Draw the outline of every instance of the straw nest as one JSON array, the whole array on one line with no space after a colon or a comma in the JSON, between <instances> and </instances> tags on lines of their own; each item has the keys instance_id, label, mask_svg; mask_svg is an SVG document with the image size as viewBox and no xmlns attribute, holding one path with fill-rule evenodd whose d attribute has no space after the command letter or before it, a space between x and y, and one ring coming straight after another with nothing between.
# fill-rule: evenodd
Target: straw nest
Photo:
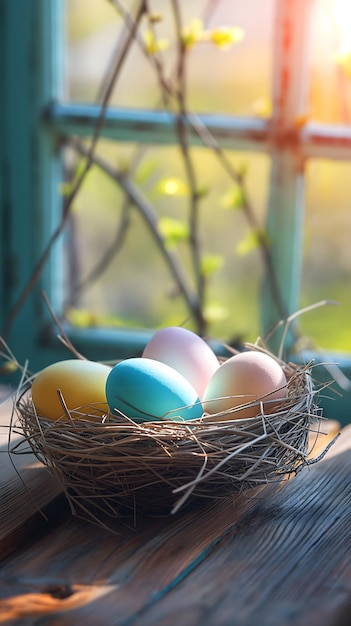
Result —
<instances>
[{"instance_id":1,"label":"straw nest","mask_svg":"<svg viewBox=\"0 0 351 626\"><path fill-rule=\"evenodd\" d=\"M262 401L257 400L257 417L246 419L234 419L236 414L218 415L185 422L163 421L138 424L128 417L117 417L110 414L92 418L86 415L72 419L53 421L36 414L29 389L18 394L16 408L24 438L34 453L58 479L69 502L73 514L99 521L106 518L147 512L153 514L173 513L196 498L222 498L264 483L275 481L295 473L308 463L308 445L311 422L319 420L310 367L301 368L281 362L288 381L288 397L271 414L265 414Z\"/></svg>"}]
</instances>

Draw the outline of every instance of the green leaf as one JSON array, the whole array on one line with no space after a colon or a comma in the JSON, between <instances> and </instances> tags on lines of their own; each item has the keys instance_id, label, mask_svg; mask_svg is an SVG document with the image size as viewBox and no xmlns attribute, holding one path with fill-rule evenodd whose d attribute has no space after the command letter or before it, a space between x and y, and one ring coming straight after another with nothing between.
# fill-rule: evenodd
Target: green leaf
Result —
<instances>
[{"instance_id":1,"label":"green leaf","mask_svg":"<svg viewBox=\"0 0 351 626\"><path fill-rule=\"evenodd\" d=\"M86 309L78 309L72 308L66 311L66 317L68 321L71 325L75 327L82 328L93 327L97 325L96 315L90 311Z\"/></svg>"},{"instance_id":2,"label":"green leaf","mask_svg":"<svg viewBox=\"0 0 351 626\"><path fill-rule=\"evenodd\" d=\"M201 264L201 268L203 276L208 277L214 273L222 268L224 264L224 256L217 254L207 254L202 257Z\"/></svg>"},{"instance_id":3,"label":"green leaf","mask_svg":"<svg viewBox=\"0 0 351 626\"><path fill-rule=\"evenodd\" d=\"M252 114L257 117L265 119L271 117L272 113L272 102L267 98L262 97L253 101L251 107Z\"/></svg>"},{"instance_id":4,"label":"green leaf","mask_svg":"<svg viewBox=\"0 0 351 626\"><path fill-rule=\"evenodd\" d=\"M87 309L71 308L66 311L66 317L72 326L79 328L104 327L119 327L123 326L123 320L115 315L103 314L93 312ZM127 325L130 325L129 320Z\"/></svg>"},{"instance_id":5,"label":"green leaf","mask_svg":"<svg viewBox=\"0 0 351 626\"><path fill-rule=\"evenodd\" d=\"M150 158L143 160L137 170L135 176L135 182L140 185L144 184L149 180L156 169L156 162Z\"/></svg>"},{"instance_id":6,"label":"green leaf","mask_svg":"<svg viewBox=\"0 0 351 626\"><path fill-rule=\"evenodd\" d=\"M164 17L161 13L154 13L149 15L149 22L155 24L163 21Z\"/></svg>"},{"instance_id":7,"label":"green leaf","mask_svg":"<svg viewBox=\"0 0 351 626\"><path fill-rule=\"evenodd\" d=\"M164 239L166 247L175 247L178 243L189 240L189 231L188 224L185 222L167 217L163 217L159 219L158 224L160 232Z\"/></svg>"},{"instance_id":8,"label":"green leaf","mask_svg":"<svg viewBox=\"0 0 351 626\"><path fill-rule=\"evenodd\" d=\"M184 196L189 194L189 190L186 184L180 179L173 177L168 177L160 180L157 185L157 191L163 195L174 196Z\"/></svg>"},{"instance_id":9,"label":"green leaf","mask_svg":"<svg viewBox=\"0 0 351 626\"><path fill-rule=\"evenodd\" d=\"M146 30L143 34L143 39L146 52L151 55L154 55L160 52L169 48L169 40L165 38L163 39L157 39L153 31L151 30Z\"/></svg>"},{"instance_id":10,"label":"green leaf","mask_svg":"<svg viewBox=\"0 0 351 626\"><path fill-rule=\"evenodd\" d=\"M183 28L181 35L182 42L185 50L189 50L191 48L197 43L202 40L203 36L203 22L199 19L192 19L189 24L189 25Z\"/></svg>"},{"instance_id":11,"label":"green leaf","mask_svg":"<svg viewBox=\"0 0 351 626\"><path fill-rule=\"evenodd\" d=\"M196 195L197 199L201 199L208 195L210 189L209 187L205 185L200 185L196 190Z\"/></svg>"},{"instance_id":12,"label":"green leaf","mask_svg":"<svg viewBox=\"0 0 351 626\"><path fill-rule=\"evenodd\" d=\"M221 206L226 209L242 209L245 204L246 200L245 195L243 188L237 185L232 188L222 197L221 202Z\"/></svg>"},{"instance_id":13,"label":"green leaf","mask_svg":"<svg viewBox=\"0 0 351 626\"><path fill-rule=\"evenodd\" d=\"M75 166L74 171L74 180L77 181L82 176L85 171L87 164L87 159L84 157L79 160Z\"/></svg>"},{"instance_id":14,"label":"green leaf","mask_svg":"<svg viewBox=\"0 0 351 626\"><path fill-rule=\"evenodd\" d=\"M77 161L73 169L72 176L70 182L62 182L59 187L59 193L65 198L69 196L80 179L85 172L86 168L86 159L82 158Z\"/></svg>"},{"instance_id":15,"label":"green leaf","mask_svg":"<svg viewBox=\"0 0 351 626\"><path fill-rule=\"evenodd\" d=\"M238 256L245 256L255 250L259 248L262 244L262 240L267 243L267 238L266 233L262 230L249 230L245 236L238 244L236 248L236 252Z\"/></svg>"},{"instance_id":16,"label":"green leaf","mask_svg":"<svg viewBox=\"0 0 351 626\"><path fill-rule=\"evenodd\" d=\"M244 32L241 28L235 27L222 26L215 29L211 32L210 39L214 45L221 49L227 49L233 44L240 42L244 36Z\"/></svg>"},{"instance_id":17,"label":"green leaf","mask_svg":"<svg viewBox=\"0 0 351 626\"><path fill-rule=\"evenodd\" d=\"M59 186L59 194L63 197L65 198L69 196L73 188L73 185L70 183L61 183Z\"/></svg>"},{"instance_id":18,"label":"green leaf","mask_svg":"<svg viewBox=\"0 0 351 626\"><path fill-rule=\"evenodd\" d=\"M18 365L12 360L10 360L3 363L0 366L0 375L6 375L6 376L18 370Z\"/></svg>"},{"instance_id":19,"label":"green leaf","mask_svg":"<svg viewBox=\"0 0 351 626\"><path fill-rule=\"evenodd\" d=\"M214 303L210 303L204 307L204 317L207 323L212 324L216 322L223 321L229 317L229 309L221 304L213 302Z\"/></svg>"}]
</instances>

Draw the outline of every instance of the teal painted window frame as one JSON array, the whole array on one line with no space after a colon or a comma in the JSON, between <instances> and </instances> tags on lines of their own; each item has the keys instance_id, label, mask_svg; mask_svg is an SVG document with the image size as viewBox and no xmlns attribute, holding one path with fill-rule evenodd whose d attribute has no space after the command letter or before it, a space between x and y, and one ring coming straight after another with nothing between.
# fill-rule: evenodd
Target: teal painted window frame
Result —
<instances>
[{"instance_id":1,"label":"teal painted window frame","mask_svg":"<svg viewBox=\"0 0 351 626\"><path fill-rule=\"evenodd\" d=\"M0 3L0 185L0 217L1 221L0 240L0 295L1 299L0 320L0 333L4 335L20 362L30 358L34 368L56 356L46 351L44 335L47 327L47 314L40 304L40 290L45 289L54 308L59 306L61 280L59 259L60 255L59 244L54 250L43 270L40 281L21 307L8 335L6 331L8 317L30 277L33 266L45 247L57 222L61 207L58 186L61 175L61 161L57 146L57 136L44 122L43 110L62 94L60 82L62 70L61 53L62 16L60 3L44 0L7 0Z\"/></svg>"},{"instance_id":2,"label":"teal painted window frame","mask_svg":"<svg viewBox=\"0 0 351 626\"><path fill-rule=\"evenodd\" d=\"M65 103L62 96L63 66L63 11L62 0L3 0L0 4L0 168L0 327L19 361L23 363L29 358L31 370L36 371L52 361L67 357L67 351L56 338L56 330L41 294L45 292L54 310L60 311L63 291L60 259L62 238L57 241L34 288L19 309L8 336L6 332L7 319L29 279L32 269L59 223L62 211L60 136L73 134L91 138L100 113L99 107ZM313 2L309 0L279 0L276 5L273 51L273 114L269 120L212 115L204 116L203 120L220 146L236 150L253 150L269 154L272 162L267 222L268 237L272 243L271 252L284 305L288 315L297 311L299 300L304 210L304 171L306 160L314 155L343 160L351 159L351 129L310 123L299 129L295 123L296 117L305 111L309 24ZM109 109L106 113L102 136L119 141L151 142L155 144L171 144L175 142L174 121L171 115L155 111ZM107 331L103 329L67 330L74 345L88 357L97 360L125 358L139 353L149 336L149 331ZM263 331L272 328L280 318L269 290L262 288L261 317ZM344 393L342 398L326 408L346 421L350 393ZM351 357L337 358L345 375L351 374ZM200 141L194 132L191 137L194 144Z\"/></svg>"}]
</instances>

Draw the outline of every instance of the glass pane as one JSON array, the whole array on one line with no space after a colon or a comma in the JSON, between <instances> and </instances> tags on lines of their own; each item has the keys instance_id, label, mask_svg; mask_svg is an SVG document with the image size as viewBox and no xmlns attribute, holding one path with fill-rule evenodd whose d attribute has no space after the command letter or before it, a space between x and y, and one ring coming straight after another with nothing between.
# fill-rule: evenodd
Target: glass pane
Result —
<instances>
[{"instance_id":1,"label":"glass pane","mask_svg":"<svg viewBox=\"0 0 351 626\"><path fill-rule=\"evenodd\" d=\"M301 317L301 326L317 347L351 352L351 334L350 330L351 308L351 250L350 243L351 221L350 205L351 189L351 163L312 160L307 168L306 228L305 235L304 266L301 298L303 307L325 299L339 301L339 306L327 306L320 308Z\"/></svg>"},{"instance_id":2,"label":"glass pane","mask_svg":"<svg viewBox=\"0 0 351 626\"><path fill-rule=\"evenodd\" d=\"M311 69L310 108L308 112L311 119L324 123L335 124L349 124L351 120L351 5L350 0L315 0L314 11L312 22Z\"/></svg>"},{"instance_id":3,"label":"glass pane","mask_svg":"<svg viewBox=\"0 0 351 626\"><path fill-rule=\"evenodd\" d=\"M179 0L181 26L177 28L171 2L155 0L149 3L153 19L151 25L144 16L138 30L139 43L134 41L129 50L118 79L118 86L114 89L111 101L113 106L154 108L159 107L161 101L154 61L157 57L163 75L174 90L177 86L176 75L178 52L176 35L180 28L188 43L187 64L187 107L192 111L227 113L242 115L256 114L265 116L270 114L271 66L271 48L273 21L274 0L262 0L258 5L257 0L221 0L217 2L206 0ZM66 0L67 44L66 48L67 100L78 102L95 102L99 97L102 81L107 74L120 47L124 20L115 5L122 7L133 15L137 3L129 1L111 3L107 0ZM141 49L145 44L150 52L157 50L150 61ZM231 45L225 45L232 37L235 42ZM173 106L172 97L168 106Z\"/></svg>"},{"instance_id":4,"label":"glass pane","mask_svg":"<svg viewBox=\"0 0 351 626\"><path fill-rule=\"evenodd\" d=\"M216 155L205 148L194 148L191 152L199 194L197 208L199 212L197 228L191 231L191 199L180 150L176 147L163 148L128 146L106 141L99 143L98 156L112 168L122 171L132 171L137 154L138 164L131 178L138 191L138 206L128 203L121 188L98 166L93 167L74 204L67 241L66 296L65 314L71 323L84 326L141 327L154 328L160 325L183 324L194 328L193 322L187 323L191 313L162 249L155 239L155 229L162 233L164 251L177 261L192 293L197 292L193 255L194 249L189 240L189 232L193 232L198 239L199 253L205 277L204 309L210 335L227 340L233 337L255 340L259 332L258 295L263 266L260 248L255 245L245 212L240 207L240 189L223 169ZM245 171L249 202L260 228L264 228L265 207L269 174L269 160L265 155L248 154L224 154L229 163L239 171ZM69 151L66 156L67 167L75 167L75 156ZM146 214L156 222L151 228L144 219Z\"/></svg>"},{"instance_id":5,"label":"glass pane","mask_svg":"<svg viewBox=\"0 0 351 626\"><path fill-rule=\"evenodd\" d=\"M219 338L242 337L253 340L259 332L258 297L261 275L264 268L263 256L265 207L269 174L269 158L258 154L216 153L205 140L204 148L188 148L186 134L181 133L176 147L136 146L99 140L96 155L102 162L92 168L75 200L66 241L67 251L65 314L72 324L94 326L155 327L168 324L194 323L197 300L207 322L206 331ZM143 18L119 71L109 104L113 106L224 113L270 115L271 49L274 0L264 0L258 14L255 0L222 1L188 0L167 3L155 0L149 3L150 13ZM123 27L140 3L100 0L71 0L66 2L67 32L67 98L72 101L96 102L101 100L101 94L124 45L127 30ZM137 202L128 202L122 189L106 172L112 170L122 175L127 172L137 198ZM80 164L71 149L66 149L67 180Z\"/></svg>"}]
</instances>

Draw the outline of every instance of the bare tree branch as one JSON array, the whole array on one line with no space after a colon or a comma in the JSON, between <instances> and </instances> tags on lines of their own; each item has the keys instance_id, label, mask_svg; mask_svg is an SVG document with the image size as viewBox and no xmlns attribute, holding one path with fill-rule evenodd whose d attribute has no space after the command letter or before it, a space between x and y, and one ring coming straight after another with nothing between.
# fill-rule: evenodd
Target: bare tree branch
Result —
<instances>
[{"instance_id":1,"label":"bare tree branch","mask_svg":"<svg viewBox=\"0 0 351 626\"><path fill-rule=\"evenodd\" d=\"M128 197L129 201L137 208L149 229L173 276L184 298L193 317L199 306L198 295L190 286L187 276L183 271L176 254L165 245L164 239L159 230L158 221L158 216L156 215L152 206L127 174L115 168L113 168L99 156L94 155L94 163L121 186ZM82 156L86 156L86 149L81 141L75 138L68 138L66 142L79 152Z\"/></svg>"},{"instance_id":2,"label":"bare tree branch","mask_svg":"<svg viewBox=\"0 0 351 626\"><path fill-rule=\"evenodd\" d=\"M184 55L184 50L179 49L176 77L183 75L182 84L178 90L166 78L154 56L147 53L143 41L136 32L136 41L148 60L154 67L159 79L161 90L171 96L176 97L179 105L179 98L184 98L180 110L178 120L178 134L186 165L189 185L191 190L192 216L191 233L196 232L196 213L194 209L196 202L196 186L193 179L191 166L186 145L186 134L185 125L189 124L197 134L204 146L212 150L230 179L240 187L244 200L243 211L250 228L256 233L263 262L267 275L273 298L281 318L285 319L287 314L282 298L271 256L269 244L248 198L248 194L242 174L234 168L227 156L209 130L203 123L197 114L190 112L185 105ZM193 250L193 260L198 279L198 287L200 291L200 300L203 301L204 280L201 274L201 269L199 265L199 250ZM178 34L178 44L181 48L181 20L179 10L179 4L178 0L172 0L175 15ZM218 6L218 0L210 0L205 10L204 16L207 22ZM129 27L131 27L130 17L119 0L110 0L128 21ZM198 245L196 239L190 243Z\"/></svg>"},{"instance_id":3,"label":"bare tree branch","mask_svg":"<svg viewBox=\"0 0 351 626\"><path fill-rule=\"evenodd\" d=\"M187 98L186 69L185 65L186 59L186 50L183 43L182 34L182 22L178 0L171 0L176 28L178 48L178 55L176 75L177 83L176 95L178 104L178 112L176 129L178 134L179 143L184 163L190 194L189 220L190 242L190 246L192 257L193 267L199 300L199 309L196 317L198 332L201 336L206 333L206 322L204 316L204 306L205 282L201 265L201 252L199 236L199 209L198 186L195 171L191 157L185 121L187 118Z\"/></svg>"}]
</instances>

